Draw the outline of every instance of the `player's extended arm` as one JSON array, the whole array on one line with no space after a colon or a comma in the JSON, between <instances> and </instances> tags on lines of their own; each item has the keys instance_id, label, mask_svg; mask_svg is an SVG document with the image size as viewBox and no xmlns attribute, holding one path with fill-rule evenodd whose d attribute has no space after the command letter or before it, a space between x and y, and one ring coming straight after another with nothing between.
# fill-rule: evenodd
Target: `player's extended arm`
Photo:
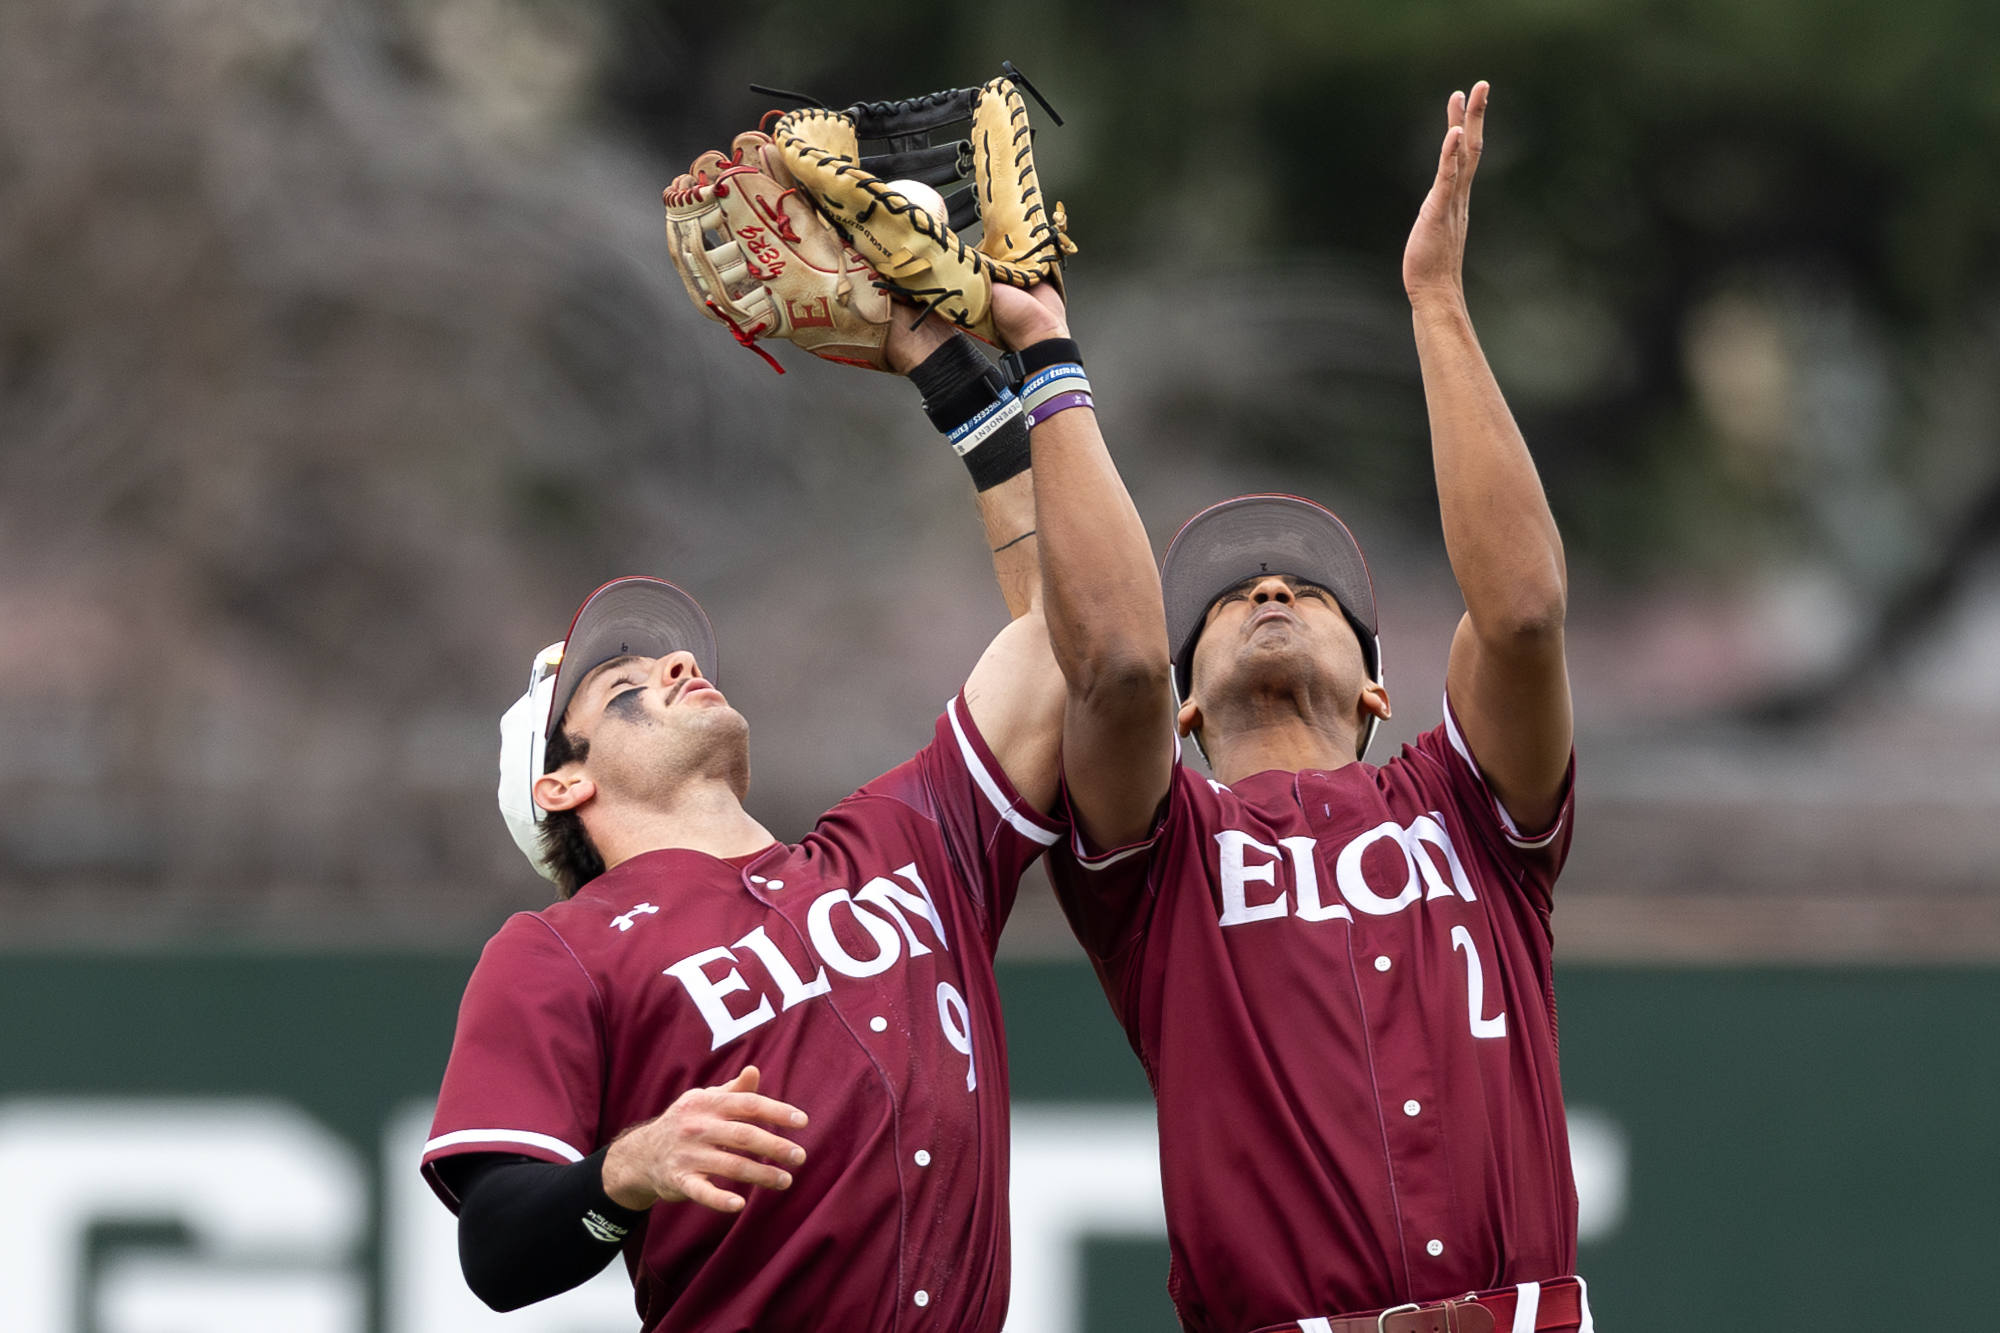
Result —
<instances>
[{"instance_id":1,"label":"player's extended arm","mask_svg":"<svg viewBox=\"0 0 2000 1333\"><path fill-rule=\"evenodd\" d=\"M1105 849L1145 837L1168 790L1173 762L1172 701L1169 657L1159 577L1145 530L1103 441L1092 407L1077 407L1055 414L1032 431L1034 494L1048 637L1065 683L1061 760L1074 811L1087 840ZM1069 336L1063 299L1046 283L1024 291L996 287L993 306L997 329L1011 348Z\"/></svg>"},{"instance_id":2,"label":"player's extended arm","mask_svg":"<svg viewBox=\"0 0 2000 1333\"><path fill-rule=\"evenodd\" d=\"M991 642L965 683L965 696L974 723L1017 792L1034 808L1045 813L1053 809L1058 789L1064 691L1042 616L1042 586L1032 472L1027 470L977 493L977 501L1000 590L1013 619ZM960 334L934 315L912 330L899 319L884 348L892 368L905 374Z\"/></svg>"},{"instance_id":3,"label":"player's extended arm","mask_svg":"<svg viewBox=\"0 0 2000 1333\"><path fill-rule=\"evenodd\" d=\"M993 639L966 681L965 698L975 724L1017 792L1035 809L1048 814L1056 804L1060 777L1064 688L1044 619L1032 472L1025 472L978 495L997 579L1016 617Z\"/></svg>"},{"instance_id":4,"label":"player's extended arm","mask_svg":"<svg viewBox=\"0 0 2000 1333\"><path fill-rule=\"evenodd\" d=\"M1462 274L1471 185L1482 148L1489 87L1482 81L1469 94L1453 94L1438 173L1409 239L1403 263L1427 399L1446 547L1468 610L1453 640L1448 676L1448 689L1468 741L1496 795L1523 831L1545 829L1557 814L1572 741L1572 712L1562 644L1567 588L1563 547L1530 454L1477 341L1466 305Z\"/></svg>"}]
</instances>

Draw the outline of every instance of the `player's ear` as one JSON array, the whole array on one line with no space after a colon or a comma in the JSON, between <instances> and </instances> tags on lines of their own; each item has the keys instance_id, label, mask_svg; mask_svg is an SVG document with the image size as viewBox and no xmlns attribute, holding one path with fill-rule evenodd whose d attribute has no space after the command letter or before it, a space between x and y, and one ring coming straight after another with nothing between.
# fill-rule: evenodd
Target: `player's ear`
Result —
<instances>
[{"instance_id":1,"label":"player's ear","mask_svg":"<svg viewBox=\"0 0 2000 1333\"><path fill-rule=\"evenodd\" d=\"M575 765L565 765L554 772L545 774L536 780L532 790L535 802L542 810L554 812L577 809L595 795L595 783L580 773Z\"/></svg>"},{"instance_id":2,"label":"player's ear","mask_svg":"<svg viewBox=\"0 0 2000 1333\"><path fill-rule=\"evenodd\" d=\"M1202 713L1197 702L1191 699L1182 704L1177 716L1176 723L1178 734L1182 737L1189 737L1202 727Z\"/></svg>"},{"instance_id":3,"label":"player's ear","mask_svg":"<svg viewBox=\"0 0 2000 1333\"><path fill-rule=\"evenodd\" d=\"M1359 707L1362 712L1387 721L1391 716L1390 699L1385 687L1378 682L1366 682L1362 689L1359 703Z\"/></svg>"}]
</instances>

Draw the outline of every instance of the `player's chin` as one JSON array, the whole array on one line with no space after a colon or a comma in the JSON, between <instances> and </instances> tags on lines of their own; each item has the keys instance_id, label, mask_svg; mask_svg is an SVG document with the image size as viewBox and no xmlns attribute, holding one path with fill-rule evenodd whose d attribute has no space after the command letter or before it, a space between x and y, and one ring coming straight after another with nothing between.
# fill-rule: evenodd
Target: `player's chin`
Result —
<instances>
[{"instance_id":1,"label":"player's chin","mask_svg":"<svg viewBox=\"0 0 2000 1333\"><path fill-rule=\"evenodd\" d=\"M1281 621L1269 621L1254 628L1238 656L1237 667L1240 672L1261 674L1272 673L1293 674L1312 671L1317 665L1313 645L1294 625Z\"/></svg>"},{"instance_id":2,"label":"player's chin","mask_svg":"<svg viewBox=\"0 0 2000 1333\"><path fill-rule=\"evenodd\" d=\"M670 712L675 724L688 732L714 736L732 736L747 734L748 726L747 719L717 693L712 694L712 701L704 702L698 699L679 702Z\"/></svg>"},{"instance_id":3,"label":"player's chin","mask_svg":"<svg viewBox=\"0 0 2000 1333\"><path fill-rule=\"evenodd\" d=\"M1240 691L1255 693L1316 692L1316 688L1325 685L1335 674L1332 665L1303 635L1289 632L1263 632L1253 637L1235 662L1230 684ZM1275 628L1281 631L1289 628L1272 622Z\"/></svg>"}]
</instances>

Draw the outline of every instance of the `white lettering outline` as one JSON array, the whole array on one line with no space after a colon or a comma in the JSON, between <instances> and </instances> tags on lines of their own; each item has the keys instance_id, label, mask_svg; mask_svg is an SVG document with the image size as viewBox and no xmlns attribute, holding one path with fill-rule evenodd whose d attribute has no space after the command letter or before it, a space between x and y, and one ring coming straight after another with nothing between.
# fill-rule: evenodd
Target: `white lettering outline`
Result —
<instances>
[{"instance_id":1,"label":"white lettering outline","mask_svg":"<svg viewBox=\"0 0 2000 1333\"><path fill-rule=\"evenodd\" d=\"M1468 990L1468 1011L1471 1034L1475 1039L1504 1038L1506 1034L1506 1015L1504 1010L1491 1019L1480 1017L1484 999L1483 968L1476 946L1468 929L1462 925L1454 925L1450 934L1454 950L1463 949L1466 955Z\"/></svg>"},{"instance_id":2,"label":"white lettering outline","mask_svg":"<svg viewBox=\"0 0 2000 1333\"><path fill-rule=\"evenodd\" d=\"M1370 915L1385 916L1397 913L1422 896L1417 861L1422 858L1413 855L1403 826L1391 819L1357 836L1343 847L1336 861L1336 878L1342 896L1359 911ZM1369 887L1362 872L1362 858L1367 849L1380 841L1391 841L1405 861L1406 882L1400 894L1393 899L1380 896Z\"/></svg>"},{"instance_id":3,"label":"white lettering outline","mask_svg":"<svg viewBox=\"0 0 2000 1333\"><path fill-rule=\"evenodd\" d=\"M735 963L735 955L728 947L717 946L689 956L664 969L663 973L680 981L709 1025L713 1034L712 1051L774 1018L775 1014L768 997L758 993L759 1005L740 1018L730 1011L723 996L751 989L735 966L722 979L711 979L702 969L709 963L726 960Z\"/></svg>"},{"instance_id":4,"label":"white lettering outline","mask_svg":"<svg viewBox=\"0 0 2000 1333\"><path fill-rule=\"evenodd\" d=\"M973 1048L969 1005L959 991L948 982L940 982L937 987L937 1000L940 1023L947 1041L952 1047L969 1058L966 1085L968 1093L976 1088L976 1062L973 1058ZM958 1021L954 1023L954 1013Z\"/></svg>"},{"instance_id":5,"label":"white lettering outline","mask_svg":"<svg viewBox=\"0 0 2000 1333\"><path fill-rule=\"evenodd\" d=\"M1316 838L1303 836L1281 838L1280 843L1291 856L1297 892L1297 916L1306 921L1337 919L1353 920L1352 914L1346 906L1336 903L1329 905L1321 902L1315 855Z\"/></svg>"},{"instance_id":6,"label":"white lettering outline","mask_svg":"<svg viewBox=\"0 0 2000 1333\"><path fill-rule=\"evenodd\" d=\"M815 949L823 960L841 974L858 979L875 976L893 966L902 956L902 940L895 925L865 908L847 890L831 890L816 899L808 912L808 932ZM832 929L831 910L842 902L848 905L856 920L877 943L879 951L873 959L857 959L848 953Z\"/></svg>"},{"instance_id":7,"label":"white lettering outline","mask_svg":"<svg viewBox=\"0 0 2000 1333\"><path fill-rule=\"evenodd\" d=\"M1405 836L1406 843L1423 877L1430 887L1425 900L1450 896L1454 891L1466 902L1477 902L1476 896L1443 823L1443 815L1434 811L1427 815L1421 815L1412 821ZM1429 843L1444 854L1452 883L1446 884L1428 854L1422 850L1421 843Z\"/></svg>"},{"instance_id":8,"label":"white lettering outline","mask_svg":"<svg viewBox=\"0 0 2000 1333\"><path fill-rule=\"evenodd\" d=\"M770 939L764 927L760 925L736 943L735 948L746 948L755 953L781 990L782 1009L787 1011L799 1003L830 992L831 988L824 966L819 968L816 978L810 983L804 982L775 941Z\"/></svg>"},{"instance_id":9,"label":"white lettering outline","mask_svg":"<svg viewBox=\"0 0 2000 1333\"><path fill-rule=\"evenodd\" d=\"M894 871L915 884L920 893L914 895L885 877L872 878L855 896L856 900L871 902L892 918L901 929L909 945L909 956L913 958L928 954L932 951L922 943L904 913L905 909L918 913L929 922L941 947L950 952L942 918L912 863Z\"/></svg>"},{"instance_id":10,"label":"white lettering outline","mask_svg":"<svg viewBox=\"0 0 2000 1333\"><path fill-rule=\"evenodd\" d=\"M1259 842L1242 831L1226 829L1214 835L1220 849L1218 867L1223 909L1218 923L1225 927L1285 916L1289 911L1287 891L1282 890L1269 902L1253 905L1247 903L1246 886L1252 882L1276 885L1276 870L1281 854L1279 848ZM1243 854L1246 846L1256 848L1275 859L1262 865L1246 865Z\"/></svg>"}]
</instances>

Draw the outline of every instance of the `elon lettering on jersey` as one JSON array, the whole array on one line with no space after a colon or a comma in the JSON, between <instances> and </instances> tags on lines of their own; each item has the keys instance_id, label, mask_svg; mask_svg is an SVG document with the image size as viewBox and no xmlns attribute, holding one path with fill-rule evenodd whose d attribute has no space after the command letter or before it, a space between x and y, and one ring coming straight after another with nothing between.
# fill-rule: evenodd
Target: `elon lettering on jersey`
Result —
<instances>
[{"instance_id":1,"label":"elon lettering on jersey","mask_svg":"<svg viewBox=\"0 0 2000 1333\"><path fill-rule=\"evenodd\" d=\"M809 983L761 924L730 946L716 945L697 951L662 970L680 982L711 1030L711 1050L718 1050L796 1006L832 992L827 967L846 979L865 980L887 971L906 958L912 960L950 947L943 919L913 861L893 871L905 884L877 875L856 891L828 888L812 897L805 915L805 939L822 964ZM939 1023L950 1045L967 1058L966 1090L976 1090L977 1076L966 999L951 981L939 981L936 990ZM738 949L761 965L780 1002L774 1008L770 989L750 986L741 973ZM931 943L927 944L911 918L926 924ZM770 892L768 876L755 875L750 878ZM731 1002L730 995L748 991L744 1000ZM870 1026L888 1021L878 1015L870 1020Z\"/></svg>"},{"instance_id":2,"label":"elon lettering on jersey","mask_svg":"<svg viewBox=\"0 0 2000 1333\"><path fill-rule=\"evenodd\" d=\"M808 1152L788 1191L734 1187L747 1206L733 1217L690 1204L658 1204L626 1247L647 1329L789 1326L997 1328L1006 1299L1007 1065L991 954L1022 871L1062 830L1022 804L955 699L930 747L835 807L801 843L726 862L685 848L653 851L623 862L564 903L513 918L489 944L467 990L425 1163L447 1152L508 1151L549 1160L579 1160L693 1088L720 1085L755 1063L763 1092L807 1111L810 1125L784 1134Z\"/></svg>"},{"instance_id":3,"label":"elon lettering on jersey","mask_svg":"<svg viewBox=\"0 0 2000 1333\"><path fill-rule=\"evenodd\" d=\"M1157 1092L1176 1305L1190 1330L1245 1329L1568 1275L1575 1263L1576 1211L1556 1057L1550 926L1551 888L1568 846L1570 795L1551 830L1529 837L1509 823L1449 720L1381 767L1257 774L1226 787L1179 768L1160 826L1147 842L1095 856L1076 839L1051 859L1051 879Z\"/></svg>"}]
</instances>

